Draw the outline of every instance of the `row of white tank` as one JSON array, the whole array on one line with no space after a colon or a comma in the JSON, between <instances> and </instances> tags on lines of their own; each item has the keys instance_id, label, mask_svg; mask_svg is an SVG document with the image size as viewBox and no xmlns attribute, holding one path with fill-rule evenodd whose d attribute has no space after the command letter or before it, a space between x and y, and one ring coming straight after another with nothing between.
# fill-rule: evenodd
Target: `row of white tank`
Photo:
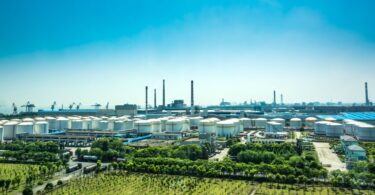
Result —
<instances>
[{"instance_id":1,"label":"row of white tank","mask_svg":"<svg viewBox=\"0 0 375 195\"><path fill-rule=\"evenodd\" d=\"M184 117L175 118L171 117L166 117L162 118L156 119L141 120L135 121L134 125L138 133L148 133L169 132L181 132L189 130L191 126L195 121L191 122L192 120L188 118Z\"/></svg>"},{"instance_id":2,"label":"row of white tank","mask_svg":"<svg viewBox=\"0 0 375 195\"><path fill-rule=\"evenodd\" d=\"M40 117L19 119L3 120L0 121L0 138L9 139L14 139L17 134L27 133L32 134L40 134L47 133L51 130L56 131L63 131L66 129L79 129L110 130L118 131L123 130L129 130L134 129L134 120L129 120L126 116L120 117L91 117L74 116L66 117L61 116L59 117Z\"/></svg>"},{"instance_id":3,"label":"row of white tank","mask_svg":"<svg viewBox=\"0 0 375 195\"><path fill-rule=\"evenodd\" d=\"M32 134L41 134L48 133L49 126L48 122L41 120L35 120L30 118L26 118L22 120L20 119L13 119L9 121L7 120L1 120L0 123L0 137L1 141L4 139L12 139L16 138L16 135L19 134L27 133Z\"/></svg>"},{"instance_id":4,"label":"row of white tank","mask_svg":"<svg viewBox=\"0 0 375 195\"><path fill-rule=\"evenodd\" d=\"M319 121L315 123L314 127L314 131L316 135L324 135L328 137L339 137L342 135L344 135L344 129L342 124L334 122L328 121Z\"/></svg>"},{"instance_id":5,"label":"row of white tank","mask_svg":"<svg viewBox=\"0 0 375 195\"><path fill-rule=\"evenodd\" d=\"M357 139L362 140L364 140L375 141L375 126L367 123L353 120L348 120L348 119L343 121L343 126L345 133L346 134L351 135L357 137Z\"/></svg>"},{"instance_id":6,"label":"row of white tank","mask_svg":"<svg viewBox=\"0 0 375 195\"><path fill-rule=\"evenodd\" d=\"M286 124L286 120L281 118L275 118L268 120L265 118L258 118L254 119L248 119L249 121L249 127L252 128L266 128L267 126L268 121L273 123L269 124L268 125L272 125L272 124L280 126L281 124L282 128L284 128ZM302 119L298 118L291 118L289 122L289 127L292 129L299 129L301 128L303 123ZM309 128L313 128L314 126L314 124L317 120L317 118L313 117L309 117L305 119L305 127ZM279 124L274 124L277 123Z\"/></svg>"}]
</instances>

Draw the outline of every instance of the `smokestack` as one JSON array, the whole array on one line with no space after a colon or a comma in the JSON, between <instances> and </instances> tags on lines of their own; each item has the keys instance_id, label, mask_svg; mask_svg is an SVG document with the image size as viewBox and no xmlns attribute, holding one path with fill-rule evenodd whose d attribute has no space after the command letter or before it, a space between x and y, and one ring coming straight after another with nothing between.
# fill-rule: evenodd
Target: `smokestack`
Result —
<instances>
[{"instance_id":1,"label":"smokestack","mask_svg":"<svg viewBox=\"0 0 375 195\"><path fill-rule=\"evenodd\" d=\"M163 78L163 99L162 97L163 105L162 103L164 109L165 107L165 81Z\"/></svg>"},{"instance_id":2,"label":"smokestack","mask_svg":"<svg viewBox=\"0 0 375 195\"><path fill-rule=\"evenodd\" d=\"M156 96L156 89L154 89L154 109L158 108L157 107L157 104L156 101L157 103L156 99L157 101Z\"/></svg>"},{"instance_id":3,"label":"smokestack","mask_svg":"<svg viewBox=\"0 0 375 195\"><path fill-rule=\"evenodd\" d=\"M273 104L276 105L276 91L274 89L273 94Z\"/></svg>"},{"instance_id":4,"label":"smokestack","mask_svg":"<svg viewBox=\"0 0 375 195\"><path fill-rule=\"evenodd\" d=\"M281 94L280 97L280 104L283 105L284 104L283 99L283 94Z\"/></svg>"},{"instance_id":5,"label":"smokestack","mask_svg":"<svg viewBox=\"0 0 375 195\"><path fill-rule=\"evenodd\" d=\"M368 105L369 107L370 103L368 96L368 85L366 81L365 83L365 97L367 99L365 99L367 107Z\"/></svg>"},{"instance_id":6,"label":"smokestack","mask_svg":"<svg viewBox=\"0 0 375 195\"><path fill-rule=\"evenodd\" d=\"M194 82L195 81L191 80L191 108L195 107L194 106Z\"/></svg>"},{"instance_id":7,"label":"smokestack","mask_svg":"<svg viewBox=\"0 0 375 195\"><path fill-rule=\"evenodd\" d=\"M146 97L145 102L145 112L147 115L148 111L148 86L146 86L145 89L145 99Z\"/></svg>"}]
</instances>

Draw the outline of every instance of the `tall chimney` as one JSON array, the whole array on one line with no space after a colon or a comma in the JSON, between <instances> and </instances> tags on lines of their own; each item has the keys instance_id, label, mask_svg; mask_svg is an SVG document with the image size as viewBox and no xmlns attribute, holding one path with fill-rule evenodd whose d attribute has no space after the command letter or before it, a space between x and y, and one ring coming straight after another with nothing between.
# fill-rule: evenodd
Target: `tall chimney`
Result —
<instances>
[{"instance_id":1,"label":"tall chimney","mask_svg":"<svg viewBox=\"0 0 375 195\"><path fill-rule=\"evenodd\" d=\"M274 89L273 94L273 104L276 105L276 91Z\"/></svg>"},{"instance_id":2,"label":"tall chimney","mask_svg":"<svg viewBox=\"0 0 375 195\"><path fill-rule=\"evenodd\" d=\"M156 99L157 101L156 96L156 89L154 89L154 109L158 108L157 107L157 102Z\"/></svg>"},{"instance_id":3,"label":"tall chimney","mask_svg":"<svg viewBox=\"0 0 375 195\"><path fill-rule=\"evenodd\" d=\"M145 89L145 112L147 115L148 111L148 86L146 86Z\"/></svg>"},{"instance_id":4,"label":"tall chimney","mask_svg":"<svg viewBox=\"0 0 375 195\"><path fill-rule=\"evenodd\" d=\"M366 81L365 83L365 94L366 102L366 106L369 106L370 104L370 102L368 96L368 85Z\"/></svg>"},{"instance_id":5,"label":"tall chimney","mask_svg":"<svg viewBox=\"0 0 375 195\"><path fill-rule=\"evenodd\" d=\"M191 108L195 107L194 106L194 82L195 81L191 80Z\"/></svg>"},{"instance_id":6,"label":"tall chimney","mask_svg":"<svg viewBox=\"0 0 375 195\"><path fill-rule=\"evenodd\" d=\"M162 103L164 109L165 107L165 81L163 78L163 99L162 97L163 105Z\"/></svg>"},{"instance_id":7,"label":"tall chimney","mask_svg":"<svg viewBox=\"0 0 375 195\"><path fill-rule=\"evenodd\" d=\"M281 94L280 97L280 104L283 105L284 104L283 99L283 94Z\"/></svg>"}]
</instances>

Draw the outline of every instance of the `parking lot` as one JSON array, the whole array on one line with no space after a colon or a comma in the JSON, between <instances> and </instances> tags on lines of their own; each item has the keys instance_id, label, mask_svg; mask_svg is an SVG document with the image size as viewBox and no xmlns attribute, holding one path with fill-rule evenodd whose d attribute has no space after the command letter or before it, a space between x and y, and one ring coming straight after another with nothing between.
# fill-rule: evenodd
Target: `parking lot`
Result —
<instances>
[{"instance_id":1,"label":"parking lot","mask_svg":"<svg viewBox=\"0 0 375 195\"><path fill-rule=\"evenodd\" d=\"M328 171L332 171L336 170L347 171L345 163L341 162L337 155L330 147L329 143L317 142L313 142L313 144L317 153L319 160Z\"/></svg>"}]
</instances>

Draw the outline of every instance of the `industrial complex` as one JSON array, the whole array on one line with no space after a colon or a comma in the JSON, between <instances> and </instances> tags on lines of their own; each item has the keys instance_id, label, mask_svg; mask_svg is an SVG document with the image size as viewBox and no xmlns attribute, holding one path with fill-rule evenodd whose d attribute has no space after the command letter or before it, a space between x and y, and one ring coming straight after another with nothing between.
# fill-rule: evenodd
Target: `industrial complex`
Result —
<instances>
[{"instance_id":1,"label":"industrial complex","mask_svg":"<svg viewBox=\"0 0 375 195\"><path fill-rule=\"evenodd\" d=\"M79 147L84 146L90 146L93 141L106 137L115 137L121 139L124 144L139 147L210 143L213 147L220 150L226 147L225 140L237 137L249 143L254 142L269 143L296 142L295 132L310 132L309 140L314 141L329 138L340 140L343 144L343 149L348 157L349 167L356 160L366 159L361 157L353 158L357 151L363 152L360 146L356 143L360 141L375 141L375 108L369 100L366 82L365 87L366 102L362 105L343 106L337 105L330 106L302 105L284 105L282 94L279 105L276 100L276 91L273 91L273 101L270 105L262 102L239 105L233 105L223 100L219 106L202 107L195 105L194 96L194 84L192 80L190 91L191 95L190 106L186 105L183 100L175 100L170 104L166 104L165 87L165 80L163 80L162 105L157 105L157 96L155 88L153 106L149 106L148 95L148 86L145 87L145 103L144 108L134 104L115 105L115 109L108 109L108 103L105 109L100 109L100 104L95 104L95 109L75 109L71 108L55 110L53 104L50 110L40 110L33 112L34 104L26 104L26 112L17 113L17 109L14 105L15 112L11 115L5 115L0 121L0 142L10 142L14 140L33 141L55 141L62 145ZM355 143L348 145L348 141Z\"/></svg>"}]
</instances>

